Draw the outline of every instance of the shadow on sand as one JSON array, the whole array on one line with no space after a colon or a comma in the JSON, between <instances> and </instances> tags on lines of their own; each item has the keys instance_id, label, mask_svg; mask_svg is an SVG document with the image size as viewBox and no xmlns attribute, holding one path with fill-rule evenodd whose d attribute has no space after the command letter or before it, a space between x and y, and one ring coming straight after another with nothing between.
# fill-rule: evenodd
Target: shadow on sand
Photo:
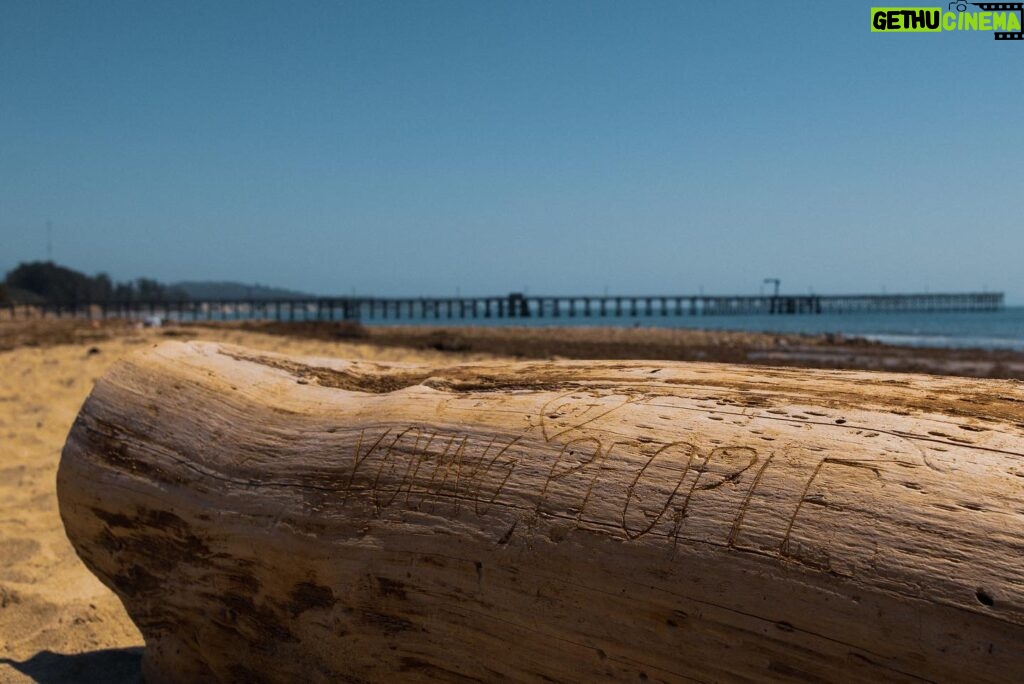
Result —
<instances>
[{"instance_id":1,"label":"shadow on sand","mask_svg":"<svg viewBox=\"0 0 1024 684\"><path fill-rule=\"evenodd\" d=\"M8 665L23 674L33 679L40 684L56 684L60 683L75 684L95 683L110 684L138 684L142 682L141 670L142 647L110 649L77 654L62 654L44 650L22 662L0 657L0 665Z\"/></svg>"}]
</instances>

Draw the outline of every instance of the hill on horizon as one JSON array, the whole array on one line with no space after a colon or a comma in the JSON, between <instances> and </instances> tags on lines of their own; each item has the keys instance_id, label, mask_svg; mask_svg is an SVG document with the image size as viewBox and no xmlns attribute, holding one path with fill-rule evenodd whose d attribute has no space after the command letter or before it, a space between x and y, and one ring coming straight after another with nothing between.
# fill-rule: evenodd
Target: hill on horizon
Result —
<instances>
[{"instance_id":1,"label":"hill on horizon","mask_svg":"<svg viewBox=\"0 0 1024 684\"><path fill-rule=\"evenodd\" d=\"M308 293L257 284L248 284L231 281L181 281L172 286L182 290L193 300L238 300L261 299L269 300L304 299L316 297Z\"/></svg>"}]
</instances>

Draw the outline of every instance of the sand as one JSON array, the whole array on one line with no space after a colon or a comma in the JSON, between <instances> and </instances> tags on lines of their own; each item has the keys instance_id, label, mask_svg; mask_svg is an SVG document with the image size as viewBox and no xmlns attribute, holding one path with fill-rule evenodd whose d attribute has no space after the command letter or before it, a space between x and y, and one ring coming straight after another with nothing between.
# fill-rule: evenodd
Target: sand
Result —
<instances>
[{"instance_id":1,"label":"sand","mask_svg":"<svg viewBox=\"0 0 1024 684\"><path fill-rule=\"evenodd\" d=\"M115 596L82 565L65 537L56 502L55 479L60 452L73 420L96 379L122 355L181 334L294 354L401 360L463 360L489 358L481 354L453 354L378 348L367 344L291 338L240 331L208 329L198 334L172 330L138 330L117 324L99 328L61 322L15 328L0 323L0 346L13 347L0 352L0 682L138 681L142 639Z\"/></svg>"},{"instance_id":2,"label":"sand","mask_svg":"<svg viewBox=\"0 0 1024 684\"><path fill-rule=\"evenodd\" d=\"M95 380L122 355L169 338L219 341L296 355L449 363L503 357L535 358L570 357L700 360L873 369L912 370L981 376L1024 377L1023 355L916 350L835 339L769 335L639 330L582 330L374 328L365 330L342 325L307 326L298 330L272 326L249 330L233 327L138 329L126 324L108 323L102 326L82 321L0 322L0 682L138 682L142 640L117 598L85 569L66 540L57 507L54 477L66 434Z\"/></svg>"}]
</instances>

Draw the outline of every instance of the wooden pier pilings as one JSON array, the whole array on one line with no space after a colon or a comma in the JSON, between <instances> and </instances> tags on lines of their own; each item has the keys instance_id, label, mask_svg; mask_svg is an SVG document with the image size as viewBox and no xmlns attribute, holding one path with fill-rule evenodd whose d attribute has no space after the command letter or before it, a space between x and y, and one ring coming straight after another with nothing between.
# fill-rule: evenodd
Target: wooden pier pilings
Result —
<instances>
[{"instance_id":1,"label":"wooden pier pilings","mask_svg":"<svg viewBox=\"0 0 1024 684\"><path fill-rule=\"evenodd\" d=\"M0 319L83 317L91 319L159 317L183 321L266 320L284 321L389 320L545 319L550 318L630 318L670 316L771 315L906 312L975 312L1000 310L1004 305L1004 293L962 293L859 295L749 295L727 296L704 295L600 296L527 296L519 292L501 296L443 298L433 297L403 298L336 297L283 300L199 300L164 302L72 302L25 305L0 303Z\"/></svg>"}]
</instances>

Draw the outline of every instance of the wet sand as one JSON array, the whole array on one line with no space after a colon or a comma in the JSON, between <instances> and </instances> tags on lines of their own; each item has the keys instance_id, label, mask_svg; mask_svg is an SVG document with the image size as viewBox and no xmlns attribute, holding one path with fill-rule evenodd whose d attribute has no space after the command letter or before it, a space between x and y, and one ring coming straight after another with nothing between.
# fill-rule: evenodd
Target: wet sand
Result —
<instances>
[{"instance_id":1,"label":"wet sand","mask_svg":"<svg viewBox=\"0 0 1024 684\"><path fill-rule=\"evenodd\" d=\"M399 327L364 328L347 324L239 324L138 329L122 322L96 325L83 321L0 322L0 682L137 681L142 640L115 596L85 569L66 540L57 510L55 475L64 438L95 380L122 355L167 339L206 339L290 354L384 360L453 363L499 357L692 360L796 366L898 370L981 377L1024 378L1024 353L959 350L912 349L823 336L785 336L745 333L631 329L439 328Z\"/></svg>"}]
</instances>

